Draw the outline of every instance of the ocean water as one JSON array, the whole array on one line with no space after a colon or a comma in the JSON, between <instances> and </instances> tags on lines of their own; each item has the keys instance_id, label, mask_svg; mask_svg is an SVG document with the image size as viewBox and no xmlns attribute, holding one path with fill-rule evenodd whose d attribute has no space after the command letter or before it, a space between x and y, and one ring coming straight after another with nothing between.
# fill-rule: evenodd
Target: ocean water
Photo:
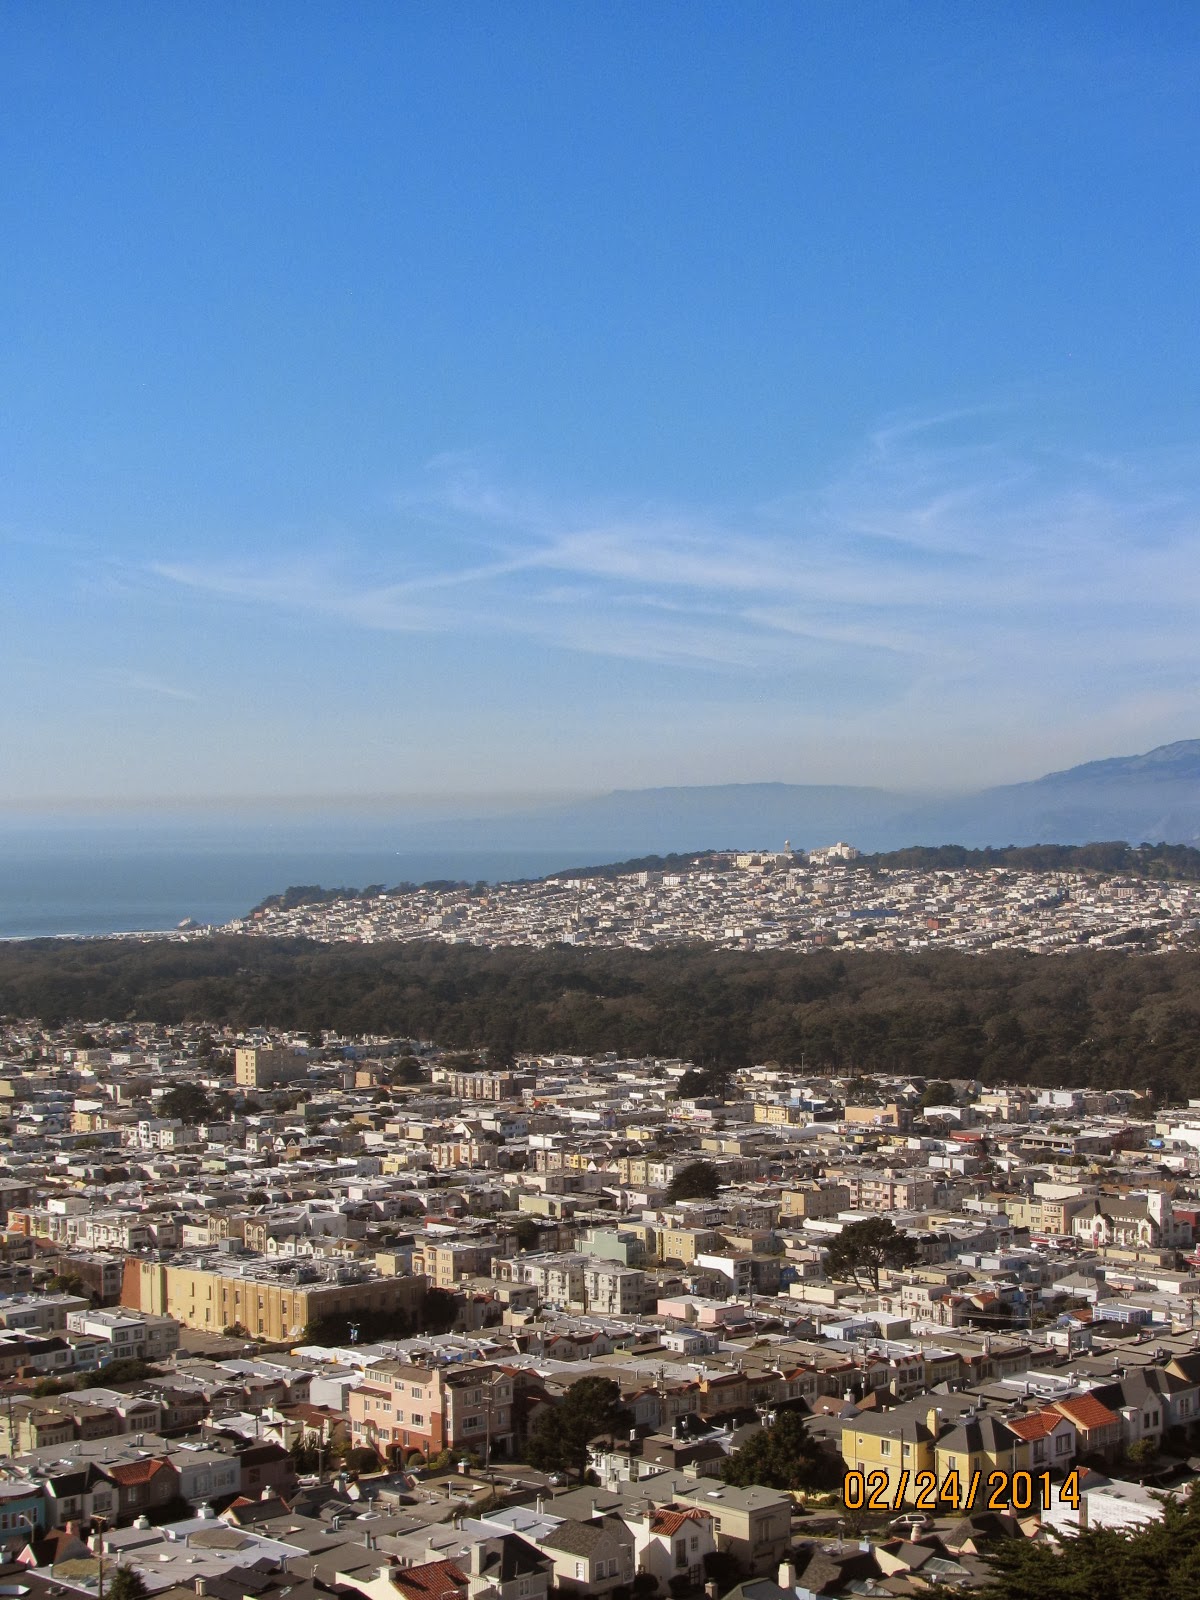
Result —
<instances>
[{"instance_id":1,"label":"ocean water","mask_svg":"<svg viewBox=\"0 0 1200 1600\"><path fill-rule=\"evenodd\" d=\"M0 835L0 939L163 931L173 929L185 918L218 925L243 914L267 896L299 883L348 888L443 879L492 882L547 875L572 863L544 852L489 852L485 850L405 851L378 846L339 845L335 840L305 844L190 842L176 838L135 839L101 832L29 836Z\"/></svg>"}]
</instances>

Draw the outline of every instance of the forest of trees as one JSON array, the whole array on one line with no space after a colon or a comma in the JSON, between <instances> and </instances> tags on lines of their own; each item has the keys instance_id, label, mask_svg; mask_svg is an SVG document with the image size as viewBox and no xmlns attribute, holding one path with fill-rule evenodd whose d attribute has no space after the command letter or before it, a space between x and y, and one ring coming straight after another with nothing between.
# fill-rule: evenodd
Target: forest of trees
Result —
<instances>
[{"instance_id":1,"label":"forest of trees","mask_svg":"<svg viewBox=\"0 0 1200 1600\"><path fill-rule=\"evenodd\" d=\"M1122 840L1074 845L1046 845L970 848L958 845L916 846L859 858L859 865L922 871L1009 867L1030 871L1056 871L1089 872L1159 879L1200 880L1200 850L1187 845L1166 843L1130 845Z\"/></svg>"},{"instance_id":2,"label":"forest of trees","mask_svg":"<svg viewBox=\"0 0 1200 1600\"><path fill-rule=\"evenodd\" d=\"M1200 1094L1200 952L1132 956L1113 951L1063 955L728 952L699 947L654 951L451 947L440 943L366 946L220 936L198 941L41 941L0 944L0 1013L57 1023L73 1019L189 1021L391 1033L430 1038L451 1048L652 1054L690 1057L702 1067L728 1068L769 1060L821 1071L900 1071L940 1078L1014 1079L1046 1084L1150 1087L1160 1095Z\"/></svg>"}]
</instances>

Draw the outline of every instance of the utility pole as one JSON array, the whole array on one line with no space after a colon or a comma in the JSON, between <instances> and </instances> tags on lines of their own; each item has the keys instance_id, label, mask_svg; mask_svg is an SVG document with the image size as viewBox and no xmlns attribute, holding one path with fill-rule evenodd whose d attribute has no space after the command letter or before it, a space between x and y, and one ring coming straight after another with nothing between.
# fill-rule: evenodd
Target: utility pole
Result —
<instances>
[{"instance_id":1,"label":"utility pole","mask_svg":"<svg viewBox=\"0 0 1200 1600\"><path fill-rule=\"evenodd\" d=\"M94 1519L97 1523L98 1575L97 1600L104 1600L104 1535L106 1519L101 1516Z\"/></svg>"}]
</instances>

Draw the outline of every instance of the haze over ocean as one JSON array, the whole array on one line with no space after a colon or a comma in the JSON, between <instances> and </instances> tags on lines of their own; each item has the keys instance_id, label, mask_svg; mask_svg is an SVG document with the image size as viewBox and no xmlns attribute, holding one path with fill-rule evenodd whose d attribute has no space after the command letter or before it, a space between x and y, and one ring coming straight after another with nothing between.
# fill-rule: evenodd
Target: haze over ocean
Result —
<instances>
[{"instance_id":1,"label":"haze over ocean","mask_svg":"<svg viewBox=\"0 0 1200 1600\"><path fill-rule=\"evenodd\" d=\"M163 835L150 846L106 830L22 832L20 836L0 833L0 939L168 931L187 917L201 923L223 923L242 914L265 897L299 883L360 888L372 883L422 882L443 878L471 881L541 876L567 864L559 854L492 851L403 852L385 846L338 845L332 837L325 845L307 846L270 841L269 830L235 843L191 842L184 831Z\"/></svg>"}]
</instances>

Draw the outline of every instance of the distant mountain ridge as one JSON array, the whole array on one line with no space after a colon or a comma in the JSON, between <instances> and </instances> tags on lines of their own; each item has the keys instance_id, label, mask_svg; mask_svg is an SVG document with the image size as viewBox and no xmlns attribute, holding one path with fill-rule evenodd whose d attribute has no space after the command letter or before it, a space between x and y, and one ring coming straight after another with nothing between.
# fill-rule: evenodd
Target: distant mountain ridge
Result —
<instances>
[{"instance_id":1,"label":"distant mountain ridge","mask_svg":"<svg viewBox=\"0 0 1200 1600\"><path fill-rule=\"evenodd\" d=\"M974 848L1111 841L1200 844L1200 739L1180 741L1139 754L1093 761L1021 783L995 787L947 800L857 786L762 783L621 790L564 805L478 822L444 822L421 830L421 842L443 848L460 846L469 833L487 837L490 848L560 851L564 866L648 854L706 849L781 847L785 839L801 850L845 839L871 853L919 845L959 844Z\"/></svg>"}]
</instances>

